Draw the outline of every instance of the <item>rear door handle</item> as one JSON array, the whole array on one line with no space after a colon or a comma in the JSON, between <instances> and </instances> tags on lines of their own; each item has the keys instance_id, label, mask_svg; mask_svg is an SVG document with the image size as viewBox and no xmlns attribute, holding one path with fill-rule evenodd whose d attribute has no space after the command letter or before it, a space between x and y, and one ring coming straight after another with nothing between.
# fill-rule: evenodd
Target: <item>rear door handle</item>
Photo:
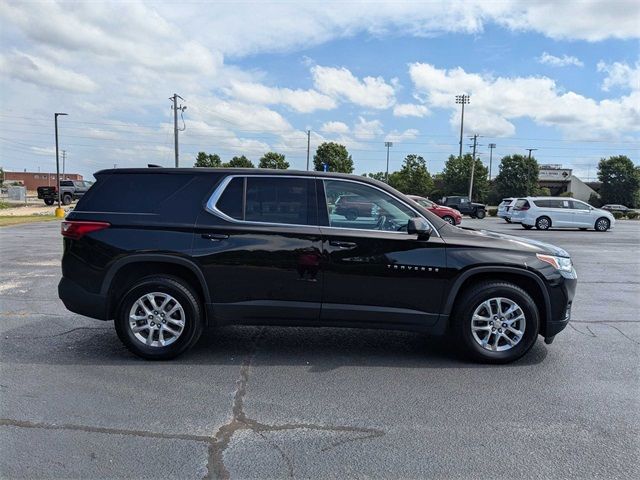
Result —
<instances>
[{"instance_id":1,"label":"rear door handle","mask_svg":"<svg viewBox=\"0 0 640 480\"><path fill-rule=\"evenodd\" d=\"M216 234L213 233L209 234L202 234L201 237L205 239L214 240L223 240L229 238L229 235L225 234Z\"/></svg>"},{"instance_id":2,"label":"rear door handle","mask_svg":"<svg viewBox=\"0 0 640 480\"><path fill-rule=\"evenodd\" d=\"M331 240L329 243L331 246L348 249L355 248L358 246L355 242L351 242L339 241Z\"/></svg>"}]
</instances>

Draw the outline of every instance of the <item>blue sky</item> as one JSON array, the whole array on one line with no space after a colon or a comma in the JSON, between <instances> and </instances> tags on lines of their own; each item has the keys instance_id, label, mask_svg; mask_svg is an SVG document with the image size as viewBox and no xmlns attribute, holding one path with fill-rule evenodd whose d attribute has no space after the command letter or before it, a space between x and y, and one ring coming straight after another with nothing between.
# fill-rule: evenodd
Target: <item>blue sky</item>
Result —
<instances>
[{"instance_id":1,"label":"blue sky","mask_svg":"<svg viewBox=\"0 0 640 480\"><path fill-rule=\"evenodd\" d=\"M472 96L465 113L465 152L471 134L478 133L482 161L489 162L487 143L495 143L494 175L500 156L536 148L537 161L573 167L580 177L593 177L599 157L625 153L638 163L640 156L640 7L635 1L528 2L506 0L493 2L226 2L177 4L160 2L99 2L66 4L59 2L0 3L0 16L3 20L1 66L0 163L6 170L50 170L54 169L52 112L61 110L71 114L60 121L60 140L69 158L68 169L88 176L100 168L173 164L172 125L168 97L175 92L186 98L185 131L181 133L181 165L190 166L197 151L217 152L224 160L243 153L255 162L267 150L284 152L294 168L306 168L306 129L312 130L312 151L322 141L335 140L345 144L355 160L355 173L382 171L385 163L384 141L392 139L391 165L398 169L406 153L422 154L434 174L442 169L447 156L458 151L459 119L453 96L463 92Z\"/></svg>"}]
</instances>

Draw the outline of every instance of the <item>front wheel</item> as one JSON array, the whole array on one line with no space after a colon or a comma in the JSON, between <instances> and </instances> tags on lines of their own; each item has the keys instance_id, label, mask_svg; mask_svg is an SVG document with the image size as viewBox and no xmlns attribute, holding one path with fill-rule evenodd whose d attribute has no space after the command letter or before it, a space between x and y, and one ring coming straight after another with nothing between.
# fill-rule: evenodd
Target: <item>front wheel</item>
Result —
<instances>
[{"instance_id":1,"label":"front wheel","mask_svg":"<svg viewBox=\"0 0 640 480\"><path fill-rule=\"evenodd\" d=\"M478 219L482 219L485 218L486 214L485 210L481 209L476 212L476 215Z\"/></svg>"},{"instance_id":2,"label":"front wheel","mask_svg":"<svg viewBox=\"0 0 640 480\"><path fill-rule=\"evenodd\" d=\"M595 223L595 230L601 232L603 232L607 231L610 227L610 222L607 218L601 217Z\"/></svg>"},{"instance_id":3,"label":"front wheel","mask_svg":"<svg viewBox=\"0 0 640 480\"><path fill-rule=\"evenodd\" d=\"M45 198L47 199L44 199L45 204L49 206L50 206L54 204L54 199L50 198Z\"/></svg>"},{"instance_id":4,"label":"front wheel","mask_svg":"<svg viewBox=\"0 0 640 480\"><path fill-rule=\"evenodd\" d=\"M524 229L529 230L533 228L533 226L529 225L521 224Z\"/></svg>"},{"instance_id":5,"label":"front wheel","mask_svg":"<svg viewBox=\"0 0 640 480\"><path fill-rule=\"evenodd\" d=\"M196 343L202 331L202 318L201 307L196 295L189 285L177 278L166 276L150 276L138 281L121 299L115 299L121 304L115 320L115 326L118 336L127 348L135 354L146 359L161 360L170 359L182 353Z\"/></svg>"},{"instance_id":6,"label":"front wheel","mask_svg":"<svg viewBox=\"0 0 640 480\"><path fill-rule=\"evenodd\" d=\"M444 215L446 216L442 217L443 220L452 225L455 225L455 219L452 217L448 215Z\"/></svg>"},{"instance_id":7,"label":"front wheel","mask_svg":"<svg viewBox=\"0 0 640 480\"><path fill-rule=\"evenodd\" d=\"M529 294L517 285L507 282L491 281L477 284L464 292L459 300L454 316L454 327L463 352L474 360L486 363L509 363L521 357L535 344L539 329L539 314L537 306Z\"/></svg>"},{"instance_id":8,"label":"front wheel","mask_svg":"<svg viewBox=\"0 0 640 480\"><path fill-rule=\"evenodd\" d=\"M67 205L71 204L72 200L72 197L69 195L64 195L62 198L62 204Z\"/></svg>"}]
</instances>

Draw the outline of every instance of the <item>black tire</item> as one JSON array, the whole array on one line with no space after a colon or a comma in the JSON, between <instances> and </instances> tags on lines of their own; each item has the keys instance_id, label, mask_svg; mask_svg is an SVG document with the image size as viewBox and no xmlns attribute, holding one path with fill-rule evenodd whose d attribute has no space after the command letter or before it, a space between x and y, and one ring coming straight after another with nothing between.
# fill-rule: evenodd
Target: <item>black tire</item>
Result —
<instances>
[{"instance_id":1,"label":"black tire","mask_svg":"<svg viewBox=\"0 0 640 480\"><path fill-rule=\"evenodd\" d=\"M52 206L54 203L54 199L49 198L45 198L47 199L44 199L44 203L49 206Z\"/></svg>"},{"instance_id":2,"label":"black tire","mask_svg":"<svg viewBox=\"0 0 640 480\"><path fill-rule=\"evenodd\" d=\"M164 360L173 358L181 354L195 344L203 331L202 308L197 296L190 286L179 278L167 276L151 276L142 279L130 288L121 299L116 299L120 306L115 319L115 326L118 337L131 352L143 358L153 360ZM146 345L134 335L129 325L129 312L139 298L151 292L157 292L169 294L179 302L183 309L185 314L183 331L174 342L166 346L150 346Z\"/></svg>"},{"instance_id":3,"label":"black tire","mask_svg":"<svg viewBox=\"0 0 640 480\"><path fill-rule=\"evenodd\" d=\"M452 217L448 215L444 215L446 216L442 217L443 220L452 225L455 225L455 219Z\"/></svg>"},{"instance_id":4,"label":"black tire","mask_svg":"<svg viewBox=\"0 0 640 480\"><path fill-rule=\"evenodd\" d=\"M510 223L508 224L512 223L510 219L505 218L506 223Z\"/></svg>"},{"instance_id":5,"label":"black tire","mask_svg":"<svg viewBox=\"0 0 640 480\"><path fill-rule=\"evenodd\" d=\"M539 331L539 311L531 296L518 286L509 282L490 281L477 284L464 291L456 301L457 305L453 313L453 329L463 354L477 362L497 364L508 363L516 360L528 352L536 341ZM485 348L474 338L471 327L471 320L475 309L485 301L496 297L505 298L514 302L518 305L524 314L526 323L523 336L516 345L507 350L501 351L492 351Z\"/></svg>"},{"instance_id":6,"label":"black tire","mask_svg":"<svg viewBox=\"0 0 640 480\"><path fill-rule=\"evenodd\" d=\"M64 195L62 198L62 203L63 205L67 205L71 204L72 200L72 199L71 195Z\"/></svg>"},{"instance_id":7,"label":"black tire","mask_svg":"<svg viewBox=\"0 0 640 480\"><path fill-rule=\"evenodd\" d=\"M344 215L347 220L352 221L356 220L358 216L358 214L356 210L349 210Z\"/></svg>"},{"instance_id":8,"label":"black tire","mask_svg":"<svg viewBox=\"0 0 640 480\"><path fill-rule=\"evenodd\" d=\"M610 220L604 217L599 217L596 221L594 225L595 230L601 232L606 232L610 227Z\"/></svg>"},{"instance_id":9,"label":"black tire","mask_svg":"<svg viewBox=\"0 0 640 480\"><path fill-rule=\"evenodd\" d=\"M547 230L551 227L552 223L550 218L546 216L541 216L536 220L536 224L535 225L537 230Z\"/></svg>"},{"instance_id":10,"label":"black tire","mask_svg":"<svg viewBox=\"0 0 640 480\"><path fill-rule=\"evenodd\" d=\"M486 211L483 209L478 209L476 213L476 217L479 219L484 219L486 215Z\"/></svg>"},{"instance_id":11,"label":"black tire","mask_svg":"<svg viewBox=\"0 0 640 480\"><path fill-rule=\"evenodd\" d=\"M530 230L534 227L530 225L521 224L523 228L527 230Z\"/></svg>"}]
</instances>

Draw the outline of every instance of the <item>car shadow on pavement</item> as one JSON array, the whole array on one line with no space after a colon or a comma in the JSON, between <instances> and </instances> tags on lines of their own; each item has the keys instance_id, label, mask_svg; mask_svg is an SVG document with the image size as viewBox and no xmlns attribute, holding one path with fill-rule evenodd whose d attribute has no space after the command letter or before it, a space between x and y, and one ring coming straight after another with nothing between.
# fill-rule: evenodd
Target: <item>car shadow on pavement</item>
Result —
<instances>
[{"instance_id":1,"label":"car shadow on pavement","mask_svg":"<svg viewBox=\"0 0 640 480\"><path fill-rule=\"evenodd\" d=\"M197 344L188 352L165 364L202 365L241 365L248 355L253 355L253 365L307 366L310 372L325 372L346 366L420 368L498 368L527 366L543 362L547 355L547 349L540 338L524 358L503 367L473 363L457 354L452 338L444 337L429 337L423 334L410 332L343 328L273 327L235 326L206 330ZM149 362L133 355L121 344L110 322L83 322L84 326L76 326L66 330L44 320L6 331L0 341L0 359L6 364L87 365L118 365L141 364Z\"/></svg>"}]
</instances>

